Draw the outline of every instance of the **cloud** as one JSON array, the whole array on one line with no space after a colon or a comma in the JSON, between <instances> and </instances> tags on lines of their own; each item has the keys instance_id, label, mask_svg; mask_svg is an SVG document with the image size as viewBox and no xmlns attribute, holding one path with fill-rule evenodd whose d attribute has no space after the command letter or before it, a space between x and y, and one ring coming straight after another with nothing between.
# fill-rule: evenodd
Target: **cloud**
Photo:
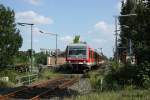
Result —
<instances>
[{"instance_id":1,"label":"cloud","mask_svg":"<svg viewBox=\"0 0 150 100\"><path fill-rule=\"evenodd\" d=\"M121 5L122 5L120 1L117 3L117 7L116 7L120 13L121 10Z\"/></svg>"},{"instance_id":2,"label":"cloud","mask_svg":"<svg viewBox=\"0 0 150 100\"><path fill-rule=\"evenodd\" d=\"M105 31L103 32L107 31L108 27L104 21L99 21L101 22L96 23L94 27L96 27L94 28L101 31Z\"/></svg>"},{"instance_id":3,"label":"cloud","mask_svg":"<svg viewBox=\"0 0 150 100\"><path fill-rule=\"evenodd\" d=\"M23 0L33 5L39 5L41 0Z\"/></svg>"},{"instance_id":4,"label":"cloud","mask_svg":"<svg viewBox=\"0 0 150 100\"><path fill-rule=\"evenodd\" d=\"M89 36L89 39L88 44L91 44L89 45L96 49L97 48L103 48L103 53L107 55L109 57L113 56L112 48L114 44L114 27L113 23L109 23L103 20L101 20L99 21L93 25L93 28L87 32Z\"/></svg>"},{"instance_id":5,"label":"cloud","mask_svg":"<svg viewBox=\"0 0 150 100\"><path fill-rule=\"evenodd\" d=\"M41 35L43 33L40 33L40 29L38 27L34 27L33 30L33 34L36 35Z\"/></svg>"},{"instance_id":6,"label":"cloud","mask_svg":"<svg viewBox=\"0 0 150 100\"><path fill-rule=\"evenodd\" d=\"M106 39L102 39L96 38L91 41L94 43L99 44L103 44L107 42L107 40Z\"/></svg>"},{"instance_id":7,"label":"cloud","mask_svg":"<svg viewBox=\"0 0 150 100\"><path fill-rule=\"evenodd\" d=\"M33 11L26 11L22 12L17 12L16 15L16 20L19 22L26 22L31 23L44 25L47 24L52 24L53 22L53 21L50 17L46 17L37 13Z\"/></svg>"},{"instance_id":8,"label":"cloud","mask_svg":"<svg viewBox=\"0 0 150 100\"><path fill-rule=\"evenodd\" d=\"M73 39L74 38L68 35L67 36L61 37L60 36L60 41L62 41L64 43L72 43Z\"/></svg>"},{"instance_id":9,"label":"cloud","mask_svg":"<svg viewBox=\"0 0 150 100\"><path fill-rule=\"evenodd\" d=\"M109 24L104 21L101 21L97 22L94 26L94 30L100 33L105 33L103 34L108 33L112 33L113 29L113 25Z\"/></svg>"},{"instance_id":10,"label":"cloud","mask_svg":"<svg viewBox=\"0 0 150 100\"><path fill-rule=\"evenodd\" d=\"M125 3L127 0L118 0L118 2L116 6L117 9L120 13L122 5L122 1Z\"/></svg>"}]
</instances>

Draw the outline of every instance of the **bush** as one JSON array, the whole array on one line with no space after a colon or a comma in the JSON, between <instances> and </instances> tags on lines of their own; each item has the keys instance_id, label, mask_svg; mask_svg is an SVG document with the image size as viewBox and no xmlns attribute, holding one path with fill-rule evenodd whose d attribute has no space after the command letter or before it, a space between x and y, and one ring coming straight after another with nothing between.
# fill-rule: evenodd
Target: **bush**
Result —
<instances>
[{"instance_id":1,"label":"bush","mask_svg":"<svg viewBox=\"0 0 150 100\"><path fill-rule=\"evenodd\" d=\"M137 76L138 72L137 68L139 67L135 65L132 65L128 64L124 65L120 64L122 65L120 66L115 69L114 68L113 66L115 65L113 63L110 68L110 71L104 76L104 80L105 80L107 86L105 86L109 88L107 89L113 89L117 90L115 89L120 89L124 87L126 85L137 85L137 82L139 85L139 81Z\"/></svg>"},{"instance_id":2,"label":"bush","mask_svg":"<svg viewBox=\"0 0 150 100\"><path fill-rule=\"evenodd\" d=\"M15 87L15 84L11 82L1 81L0 82L0 88L3 88L8 87L6 88L11 87Z\"/></svg>"},{"instance_id":3,"label":"bush","mask_svg":"<svg viewBox=\"0 0 150 100\"><path fill-rule=\"evenodd\" d=\"M101 80L103 79L102 75L99 74L101 73L95 72L91 72L93 73L89 73L88 77L89 75L89 81L91 85L94 90L101 90Z\"/></svg>"},{"instance_id":4,"label":"bush","mask_svg":"<svg viewBox=\"0 0 150 100\"><path fill-rule=\"evenodd\" d=\"M18 74L17 72L11 69L3 69L5 70L1 70L0 73L0 77L5 77L5 76L9 77L9 81L14 82L15 84L16 80L17 79L15 79Z\"/></svg>"},{"instance_id":5,"label":"bush","mask_svg":"<svg viewBox=\"0 0 150 100\"><path fill-rule=\"evenodd\" d=\"M20 73L16 71L13 69L2 69L4 70L0 70L0 77L9 77L9 82L11 82L15 84L16 83L17 83L16 77L19 76L23 76L31 74L29 73Z\"/></svg>"},{"instance_id":6,"label":"bush","mask_svg":"<svg viewBox=\"0 0 150 100\"><path fill-rule=\"evenodd\" d=\"M35 64L38 64L36 65L41 64L46 65L47 63L47 54L42 53L39 53L35 54Z\"/></svg>"},{"instance_id":7,"label":"bush","mask_svg":"<svg viewBox=\"0 0 150 100\"><path fill-rule=\"evenodd\" d=\"M113 63L112 62L111 66L104 79L107 85L107 87L116 89L117 84L119 88L122 87L124 87L126 85L133 85L139 88L150 88L150 64L148 62L144 62L144 63L138 65L134 65L128 64L124 65L121 67L114 67L115 64Z\"/></svg>"},{"instance_id":8,"label":"bush","mask_svg":"<svg viewBox=\"0 0 150 100\"><path fill-rule=\"evenodd\" d=\"M138 72L137 76L138 78L141 82L141 84L139 85L141 85L145 88L150 88L150 63L146 61L145 62L140 64L138 67Z\"/></svg>"},{"instance_id":9,"label":"bush","mask_svg":"<svg viewBox=\"0 0 150 100\"><path fill-rule=\"evenodd\" d=\"M60 74L53 71L47 68L45 69L43 69L40 73L40 78L46 79L50 79L50 78L59 76Z\"/></svg>"}]
</instances>

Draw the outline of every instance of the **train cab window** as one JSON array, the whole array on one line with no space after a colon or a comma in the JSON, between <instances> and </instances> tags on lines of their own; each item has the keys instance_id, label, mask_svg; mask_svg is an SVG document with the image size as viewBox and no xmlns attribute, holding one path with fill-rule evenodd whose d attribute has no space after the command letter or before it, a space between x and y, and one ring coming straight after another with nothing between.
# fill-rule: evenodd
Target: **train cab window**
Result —
<instances>
[{"instance_id":1,"label":"train cab window","mask_svg":"<svg viewBox=\"0 0 150 100\"><path fill-rule=\"evenodd\" d=\"M69 54L68 56L71 57L86 58L86 50L84 49L69 49L68 55Z\"/></svg>"},{"instance_id":2,"label":"train cab window","mask_svg":"<svg viewBox=\"0 0 150 100\"><path fill-rule=\"evenodd\" d=\"M90 49L90 58L92 58L92 51Z\"/></svg>"}]
</instances>

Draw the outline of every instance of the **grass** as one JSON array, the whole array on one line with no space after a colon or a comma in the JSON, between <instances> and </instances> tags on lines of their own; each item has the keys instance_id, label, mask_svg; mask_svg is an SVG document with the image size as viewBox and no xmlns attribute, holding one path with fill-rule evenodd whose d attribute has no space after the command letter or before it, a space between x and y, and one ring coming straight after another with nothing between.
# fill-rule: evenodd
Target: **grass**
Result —
<instances>
[{"instance_id":1,"label":"grass","mask_svg":"<svg viewBox=\"0 0 150 100\"><path fill-rule=\"evenodd\" d=\"M0 77L9 77L9 81L8 82L2 81L0 81L0 87L14 87L17 82L16 77L27 76L28 75L32 75L32 73L28 72L21 73L16 71L13 69L2 69L4 70L0 70ZM60 73L56 72L53 71L47 68L48 69L44 69L40 72L42 73L39 73L39 79L36 81L41 80L46 80L51 78L56 77L60 75ZM24 78L21 80L25 80L24 81L28 80L28 78Z\"/></svg>"},{"instance_id":2,"label":"grass","mask_svg":"<svg viewBox=\"0 0 150 100\"><path fill-rule=\"evenodd\" d=\"M103 79L103 77L100 73L96 71L93 71L88 73L89 79L89 81L93 89L97 89L97 90L101 88L101 79Z\"/></svg>"},{"instance_id":3,"label":"grass","mask_svg":"<svg viewBox=\"0 0 150 100\"><path fill-rule=\"evenodd\" d=\"M97 92L93 92L89 94L76 97L76 99L74 100L150 100L150 96L149 92L150 92L149 90L122 90L120 91L113 91Z\"/></svg>"},{"instance_id":4,"label":"grass","mask_svg":"<svg viewBox=\"0 0 150 100\"><path fill-rule=\"evenodd\" d=\"M0 82L0 88L4 88L8 87L6 88L11 87L15 87L15 84L11 82L1 81Z\"/></svg>"},{"instance_id":5,"label":"grass","mask_svg":"<svg viewBox=\"0 0 150 100\"><path fill-rule=\"evenodd\" d=\"M49 69L45 69L41 71L40 74L40 79L50 79L54 77L60 76L61 74L56 72Z\"/></svg>"},{"instance_id":6,"label":"grass","mask_svg":"<svg viewBox=\"0 0 150 100\"><path fill-rule=\"evenodd\" d=\"M15 78L28 75L31 75L31 73L27 72L22 73L18 72L11 68L5 68L7 69L0 70L0 78L4 77L8 77L9 79L9 81L8 82L4 81L1 80L0 83L0 87L15 87L15 84L17 84L17 79Z\"/></svg>"},{"instance_id":7,"label":"grass","mask_svg":"<svg viewBox=\"0 0 150 100\"><path fill-rule=\"evenodd\" d=\"M101 79L105 76L99 72L95 71L93 71L88 74L89 76L90 83L93 89L94 91L95 89L94 93L93 91L90 93L85 95L81 95L77 96L75 100L150 100L150 90L147 90L135 89L134 86L130 85L132 86L124 86L124 88L116 89L112 90L114 89L107 89L107 85L104 80L103 87L103 91L101 91ZM117 87L119 88L118 85Z\"/></svg>"}]
</instances>

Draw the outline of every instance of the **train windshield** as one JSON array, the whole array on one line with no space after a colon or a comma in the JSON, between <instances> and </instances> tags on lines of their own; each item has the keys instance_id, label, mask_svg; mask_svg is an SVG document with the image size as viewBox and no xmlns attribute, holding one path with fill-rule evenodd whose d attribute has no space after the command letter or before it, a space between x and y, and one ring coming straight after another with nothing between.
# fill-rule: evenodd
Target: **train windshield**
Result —
<instances>
[{"instance_id":1,"label":"train windshield","mask_svg":"<svg viewBox=\"0 0 150 100\"><path fill-rule=\"evenodd\" d=\"M86 58L86 48L69 48L68 55L68 57L79 58Z\"/></svg>"}]
</instances>

